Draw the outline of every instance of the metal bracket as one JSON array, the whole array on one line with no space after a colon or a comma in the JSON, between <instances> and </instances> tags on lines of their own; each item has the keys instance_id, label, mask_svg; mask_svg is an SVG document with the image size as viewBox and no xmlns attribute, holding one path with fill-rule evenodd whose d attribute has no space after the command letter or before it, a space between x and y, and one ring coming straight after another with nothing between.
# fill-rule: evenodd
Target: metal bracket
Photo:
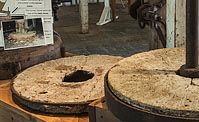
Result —
<instances>
[{"instance_id":1,"label":"metal bracket","mask_svg":"<svg viewBox=\"0 0 199 122\"><path fill-rule=\"evenodd\" d=\"M179 70L179 75L186 77L193 78L199 78L199 74L198 57L198 9L198 4L199 0L195 0L193 1L187 0L186 3L186 64L181 66Z\"/></svg>"},{"instance_id":2,"label":"metal bracket","mask_svg":"<svg viewBox=\"0 0 199 122\"><path fill-rule=\"evenodd\" d=\"M161 1L156 3L152 5L148 2L144 2L140 0L137 0L130 8L130 13L133 18L138 20L138 25L139 23L140 28L144 29L146 25L150 26L155 28L155 30L157 33L161 42L162 42L163 47L166 47L166 34L165 36L166 26L165 21L162 16L158 13L161 8L166 4L166 0L161 0ZM162 26L163 28L163 29L161 28Z\"/></svg>"}]
</instances>

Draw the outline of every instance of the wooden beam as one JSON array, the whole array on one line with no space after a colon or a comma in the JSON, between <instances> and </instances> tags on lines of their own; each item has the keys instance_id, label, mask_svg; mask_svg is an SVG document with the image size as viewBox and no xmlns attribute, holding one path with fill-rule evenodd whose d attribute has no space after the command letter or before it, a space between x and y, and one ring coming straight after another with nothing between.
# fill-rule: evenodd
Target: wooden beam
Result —
<instances>
[{"instance_id":1,"label":"wooden beam","mask_svg":"<svg viewBox=\"0 0 199 122\"><path fill-rule=\"evenodd\" d=\"M175 35L175 15L176 11L175 13L176 7L176 0L167 0L166 3L166 26L167 34L166 39L167 37L167 43L166 47L168 48L172 48L174 47Z\"/></svg>"},{"instance_id":2,"label":"wooden beam","mask_svg":"<svg viewBox=\"0 0 199 122\"><path fill-rule=\"evenodd\" d=\"M90 104L89 105L89 118L90 122L122 122L117 118L108 110L105 100L104 96L103 98L99 99L95 101Z\"/></svg>"},{"instance_id":3,"label":"wooden beam","mask_svg":"<svg viewBox=\"0 0 199 122\"><path fill-rule=\"evenodd\" d=\"M5 122L44 122L44 121L31 115L24 112L9 105L1 101L0 102L0 121Z\"/></svg>"},{"instance_id":4,"label":"wooden beam","mask_svg":"<svg viewBox=\"0 0 199 122\"><path fill-rule=\"evenodd\" d=\"M176 0L176 22L175 20L176 24L175 23L176 27L175 40L175 47L183 47L185 46L186 36L186 0Z\"/></svg>"},{"instance_id":5,"label":"wooden beam","mask_svg":"<svg viewBox=\"0 0 199 122\"><path fill-rule=\"evenodd\" d=\"M81 33L83 33L84 34L89 32L88 25L88 0L80 0L79 7L80 12L81 24Z\"/></svg>"},{"instance_id":6,"label":"wooden beam","mask_svg":"<svg viewBox=\"0 0 199 122\"><path fill-rule=\"evenodd\" d=\"M186 0L167 0L166 11L166 21L167 39L167 46L168 48L179 47L183 47L185 46L186 34Z\"/></svg>"}]
</instances>

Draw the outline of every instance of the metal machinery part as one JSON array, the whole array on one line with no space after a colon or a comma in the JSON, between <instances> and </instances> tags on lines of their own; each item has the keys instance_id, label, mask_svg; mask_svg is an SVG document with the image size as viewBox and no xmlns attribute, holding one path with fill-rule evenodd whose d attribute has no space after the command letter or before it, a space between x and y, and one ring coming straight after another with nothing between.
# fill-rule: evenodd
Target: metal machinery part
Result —
<instances>
[{"instance_id":1,"label":"metal machinery part","mask_svg":"<svg viewBox=\"0 0 199 122\"><path fill-rule=\"evenodd\" d=\"M138 20L138 25L139 23L140 28L144 29L146 25L150 25L149 26L154 28L157 33L158 36L164 48L165 46L166 48L166 36L165 32L166 30L166 26L164 18L159 14L159 10L166 4L166 0L160 0L159 2L152 4L149 3L151 2L144 2L144 0L138 0L134 2L135 3L131 5L129 10L130 14L134 19Z\"/></svg>"},{"instance_id":2,"label":"metal machinery part","mask_svg":"<svg viewBox=\"0 0 199 122\"><path fill-rule=\"evenodd\" d=\"M186 2L187 8L186 25L186 64L182 66L181 67L179 70L179 74L182 76L193 78L199 78L199 74L198 59L198 0L194 0L194 1L187 0L187 4Z\"/></svg>"},{"instance_id":3,"label":"metal machinery part","mask_svg":"<svg viewBox=\"0 0 199 122\"><path fill-rule=\"evenodd\" d=\"M54 20L55 21L59 20L58 19L57 15L57 11L59 8L59 6L57 5L61 4L61 0L52 0L52 7Z\"/></svg>"},{"instance_id":4,"label":"metal machinery part","mask_svg":"<svg viewBox=\"0 0 199 122\"><path fill-rule=\"evenodd\" d=\"M159 114L142 110L136 107L122 101L111 91L108 82L108 72L105 78L105 96L107 104L108 107L111 112L122 121L127 122L198 122L199 120L195 118L179 117ZM178 72L181 76L183 76L191 78L199 78L198 57L198 4L198 0L190 1L192 0L188 0L186 1L187 9L187 22L186 24L187 28L186 49L186 64L182 66ZM137 1L136 5L134 4L131 9L132 10L137 10L137 13L131 13L131 16L136 19L138 19L139 24L142 29L146 26L144 25L149 25L154 22L154 25L159 36L161 40L164 45L165 38L162 37L162 32L158 29L159 24L161 24L165 25L165 24L162 20L161 15L160 17L157 13L158 9L162 7L161 6L165 4L165 0L162 0L161 2L155 5L143 4L142 3Z\"/></svg>"}]
</instances>

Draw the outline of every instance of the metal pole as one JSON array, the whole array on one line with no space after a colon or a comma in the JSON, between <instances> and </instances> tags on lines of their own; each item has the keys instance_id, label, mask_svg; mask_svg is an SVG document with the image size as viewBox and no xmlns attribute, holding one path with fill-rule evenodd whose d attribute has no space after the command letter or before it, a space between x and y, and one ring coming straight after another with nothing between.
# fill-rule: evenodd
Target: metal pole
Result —
<instances>
[{"instance_id":1,"label":"metal pole","mask_svg":"<svg viewBox=\"0 0 199 122\"><path fill-rule=\"evenodd\" d=\"M186 0L186 64L182 66L181 67L179 70L179 75L186 77L193 78L199 78L199 74L198 59L198 0Z\"/></svg>"},{"instance_id":2,"label":"metal pole","mask_svg":"<svg viewBox=\"0 0 199 122\"><path fill-rule=\"evenodd\" d=\"M187 3L187 9L186 7L187 12L185 13L187 13L186 22L186 68L194 68L198 67L198 0L185 0L187 1L186 5Z\"/></svg>"}]
</instances>

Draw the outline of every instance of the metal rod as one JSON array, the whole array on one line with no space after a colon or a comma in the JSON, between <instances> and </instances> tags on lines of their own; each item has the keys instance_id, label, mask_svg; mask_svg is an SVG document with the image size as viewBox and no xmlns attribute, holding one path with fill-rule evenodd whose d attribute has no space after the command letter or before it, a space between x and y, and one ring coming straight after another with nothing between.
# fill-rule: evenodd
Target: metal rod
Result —
<instances>
[{"instance_id":1,"label":"metal rod","mask_svg":"<svg viewBox=\"0 0 199 122\"><path fill-rule=\"evenodd\" d=\"M198 0L186 0L186 7L187 5L186 11L186 15L187 13L186 18L186 68L194 68L198 67Z\"/></svg>"}]
</instances>

